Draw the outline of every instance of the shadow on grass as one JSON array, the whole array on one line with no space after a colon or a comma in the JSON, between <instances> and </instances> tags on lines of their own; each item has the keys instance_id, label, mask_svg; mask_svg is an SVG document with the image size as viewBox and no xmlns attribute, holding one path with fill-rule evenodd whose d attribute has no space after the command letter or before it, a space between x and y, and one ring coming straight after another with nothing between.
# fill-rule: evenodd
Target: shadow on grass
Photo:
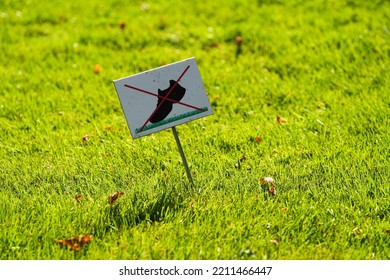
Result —
<instances>
[{"instance_id":1,"label":"shadow on grass","mask_svg":"<svg viewBox=\"0 0 390 280\"><path fill-rule=\"evenodd\" d=\"M119 231L123 229L134 227L144 222L148 223L159 222L168 219L183 207L183 202L186 198L182 193L183 189L168 189L167 187L166 191L152 194L147 194L143 192L137 192L130 194L131 198L126 200L119 201L112 205L107 205L99 219L93 224L93 235L101 237L111 231Z\"/></svg>"}]
</instances>

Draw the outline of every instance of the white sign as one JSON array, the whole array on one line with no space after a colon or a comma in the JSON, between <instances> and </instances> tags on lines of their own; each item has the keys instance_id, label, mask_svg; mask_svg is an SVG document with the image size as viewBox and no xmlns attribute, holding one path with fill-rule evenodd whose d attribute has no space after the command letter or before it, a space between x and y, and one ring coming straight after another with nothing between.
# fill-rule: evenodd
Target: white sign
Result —
<instances>
[{"instance_id":1,"label":"white sign","mask_svg":"<svg viewBox=\"0 0 390 280\"><path fill-rule=\"evenodd\" d=\"M194 58L181 61L127 77L115 80L114 84L132 136L133 138L137 138L212 114L212 109L203 84L198 67Z\"/></svg>"}]
</instances>

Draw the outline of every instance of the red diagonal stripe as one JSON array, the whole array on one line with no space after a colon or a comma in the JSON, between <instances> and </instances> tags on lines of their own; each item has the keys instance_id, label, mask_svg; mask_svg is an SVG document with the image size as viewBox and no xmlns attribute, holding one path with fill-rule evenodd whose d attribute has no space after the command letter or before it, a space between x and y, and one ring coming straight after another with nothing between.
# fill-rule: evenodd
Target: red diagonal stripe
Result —
<instances>
[{"instance_id":1,"label":"red diagonal stripe","mask_svg":"<svg viewBox=\"0 0 390 280\"><path fill-rule=\"evenodd\" d=\"M155 94L145 90L132 86L125 84L124 86L141 92L154 96L158 97L158 98L167 100L172 102L175 103L188 107L201 111L205 111L202 109L189 104L173 100L174 99L166 98L162 97L164 96L160 96L157 94Z\"/></svg>"},{"instance_id":2,"label":"red diagonal stripe","mask_svg":"<svg viewBox=\"0 0 390 280\"><path fill-rule=\"evenodd\" d=\"M170 94L173 90L184 75L186 73L190 66L188 65L180 76L172 87L167 94L163 99L161 103L159 104L153 112L140 129L140 133L143 130L146 125L155 114L157 111L167 99L168 98Z\"/></svg>"}]
</instances>

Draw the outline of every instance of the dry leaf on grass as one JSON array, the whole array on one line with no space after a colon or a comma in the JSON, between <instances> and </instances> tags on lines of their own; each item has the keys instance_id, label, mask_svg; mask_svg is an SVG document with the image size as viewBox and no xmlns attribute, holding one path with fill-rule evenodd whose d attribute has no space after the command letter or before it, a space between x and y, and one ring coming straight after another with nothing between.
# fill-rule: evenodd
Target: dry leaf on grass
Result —
<instances>
[{"instance_id":1,"label":"dry leaf on grass","mask_svg":"<svg viewBox=\"0 0 390 280\"><path fill-rule=\"evenodd\" d=\"M260 179L261 184L265 186L269 186L268 189L269 193L274 194L272 195L276 195L276 188L275 183L273 179L274 178L268 177L264 177Z\"/></svg>"},{"instance_id":2,"label":"dry leaf on grass","mask_svg":"<svg viewBox=\"0 0 390 280\"><path fill-rule=\"evenodd\" d=\"M112 194L111 194L108 199L109 204L111 204L111 205L115 203L117 199L123 195L125 193L121 192L116 192Z\"/></svg>"},{"instance_id":3,"label":"dry leaf on grass","mask_svg":"<svg viewBox=\"0 0 390 280\"><path fill-rule=\"evenodd\" d=\"M95 72L97 74L101 72L103 68L102 67L101 65L97 64L93 67L93 72Z\"/></svg>"},{"instance_id":4,"label":"dry leaf on grass","mask_svg":"<svg viewBox=\"0 0 390 280\"><path fill-rule=\"evenodd\" d=\"M122 20L119 24L119 28L123 30L126 26L126 23L123 21Z\"/></svg>"},{"instance_id":5,"label":"dry leaf on grass","mask_svg":"<svg viewBox=\"0 0 390 280\"><path fill-rule=\"evenodd\" d=\"M246 160L248 158L244 155L240 158L240 162L242 162Z\"/></svg>"},{"instance_id":6,"label":"dry leaf on grass","mask_svg":"<svg viewBox=\"0 0 390 280\"><path fill-rule=\"evenodd\" d=\"M77 194L75 197L75 199L79 202L80 202L84 195L82 194Z\"/></svg>"},{"instance_id":7,"label":"dry leaf on grass","mask_svg":"<svg viewBox=\"0 0 390 280\"><path fill-rule=\"evenodd\" d=\"M79 235L81 236L76 236L72 238L64 239L60 240L56 240L56 243L61 245L65 245L71 250L79 251L81 247L90 242L91 242L92 236L90 235Z\"/></svg>"},{"instance_id":8,"label":"dry leaf on grass","mask_svg":"<svg viewBox=\"0 0 390 280\"><path fill-rule=\"evenodd\" d=\"M271 188L270 186L268 190L271 194L276 195L276 188L274 186L271 186Z\"/></svg>"},{"instance_id":9,"label":"dry leaf on grass","mask_svg":"<svg viewBox=\"0 0 390 280\"><path fill-rule=\"evenodd\" d=\"M285 123L289 121L287 119L282 117L278 115L276 117L278 123Z\"/></svg>"},{"instance_id":10,"label":"dry leaf on grass","mask_svg":"<svg viewBox=\"0 0 390 280\"><path fill-rule=\"evenodd\" d=\"M236 45L241 45L243 43L243 39L240 35L236 35L234 38L234 41Z\"/></svg>"},{"instance_id":11,"label":"dry leaf on grass","mask_svg":"<svg viewBox=\"0 0 390 280\"><path fill-rule=\"evenodd\" d=\"M269 177L264 177L260 179L260 182L263 183L268 184L266 183L273 185L271 186L275 186L275 184L273 178Z\"/></svg>"}]
</instances>

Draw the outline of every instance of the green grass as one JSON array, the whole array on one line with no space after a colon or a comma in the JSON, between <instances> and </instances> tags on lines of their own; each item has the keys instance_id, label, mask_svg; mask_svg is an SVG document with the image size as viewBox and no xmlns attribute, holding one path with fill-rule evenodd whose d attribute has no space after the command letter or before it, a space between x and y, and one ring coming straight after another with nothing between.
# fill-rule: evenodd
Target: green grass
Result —
<instances>
[{"instance_id":1,"label":"green grass","mask_svg":"<svg viewBox=\"0 0 390 280\"><path fill-rule=\"evenodd\" d=\"M0 259L390 259L389 107L390 101L390 1L298 1L267 0L249 1L6 1L0 2L0 210ZM214 115L177 127L195 182L194 188L189 184L171 131L167 130L132 141L112 80L195 56L214 111ZM92 242L76 253L60 246L54 240L92 234ZM275 179L277 195L273 196L261 187L260 178L269 176ZM107 202L107 197L117 190L125 193L112 207ZM238 34L244 39L240 47L233 40ZM277 114L286 119L287 123L276 123ZM103 66L99 74L92 70L95 64ZM84 197L79 203L73 197L82 193Z\"/></svg>"}]
</instances>

